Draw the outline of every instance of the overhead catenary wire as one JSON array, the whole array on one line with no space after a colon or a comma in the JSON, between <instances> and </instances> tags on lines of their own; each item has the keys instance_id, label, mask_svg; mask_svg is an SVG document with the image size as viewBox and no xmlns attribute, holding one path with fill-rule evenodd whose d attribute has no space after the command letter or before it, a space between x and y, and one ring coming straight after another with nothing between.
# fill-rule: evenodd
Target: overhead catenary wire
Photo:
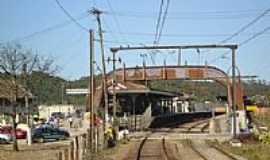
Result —
<instances>
[{"instance_id":1,"label":"overhead catenary wire","mask_svg":"<svg viewBox=\"0 0 270 160\"><path fill-rule=\"evenodd\" d=\"M221 43L225 43L232 39L233 38L237 36L241 33L243 32L257 22L267 14L270 12L270 8L268 9L267 9L262 13L258 16L256 17L251 21L247 24L242 27L237 31L233 34L227 38L219 42Z\"/></svg>"},{"instance_id":2,"label":"overhead catenary wire","mask_svg":"<svg viewBox=\"0 0 270 160\"><path fill-rule=\"evenodd\" d=\"M111 28L110 27L110 26L105 19L106 18L103 18L103 22L106 29L105 32L103 29L103 33L105 33L110 32L117 43L118 41L119 43L119 40L116 34L115 35L115 31L114 33Z\"/></svg>"},{"instance_id":3,"label":"overhead catenary wire","mask_svg":"<svg viewBox=\"0 0 270 160\"><path fill-rule=\"evenodd\" d=\"M265 10L262 13L256 17L247 24L242 27L230 36L227 38L226 38L219 42L220 43L225 43L237 36L241 33L243 32L253 25L261 19L270 12L270 8L269 8ZM224 53L224 54L211 60L210 62L212 62L212 63L225 56L227 56L225 55L229 53L227 52ZM256 35L257 35L258 34L253 34ZM256 38L258 36L254 37ZM261 35L260 33L259 35Z\"/></svg>"},{"instance_id":4,"label":"overhead catenary wire","mask_svg":"<svg viewBox=\"0 0 270 160\"><path fill-rule=\"evenodd\" d=\"M260 31L255 34L249 38L245 40L240 43L239 42L239 46L242 46L246 44L252 40L258 37L258 36L262 36L261 35L266 33L266 32L270 30L270 26L267 27Z\"/></svg>"},{"instance_id":5,"label":"overhead catenary wire","mask_svg":"<svg viewBox=\"0 0 270 160\"><path fill-rule=\"evenodd\" d=\"M165 23L166 20L169 7L170 0L167 0L165 4L166 4L164 13L163 14L164 0L161 0L160 6L159 8L158 19L157 19L155 35L153 44L156 45L158 44L162 35L162 33ZM155 54L154 52L150 52L150 57L153 64L155 64Z\"/></svg>"},{"instance_id":6,"label":"overhead catenary wire","mask_svg":"<svg viewBox=\"0 0 270 160\"><path fill-rule=\"evenodd\" d=\"M163 30L166 20L168 12L170 0L167 0L167 3L165 11L163 17L160 30L158 36L157 42L159 42L162 35Z\"/></svg>"},{"instance_id":7,"label":"overhead catenary wire","mask_svg":"<svg viewBox=\"0 0 270 160\"><path fill-rule=\"evenodd\" d=\"M246 13L228 14L222 14L202 15L198 15L194 14L188 15L183 15L180 13L176 13L178 14L172 14L172 16L168 16L167 19L170 20L208 20L230 20L245 19L255 17L253 16L257 13ZM139 19L155 19L157 18L153 15L143 14L125 13L118 13L106 12L106 14L112 16L116 15L120 17L134 18ZM270 14L266 14L266 16L270 16Z\"/></svg>"},{"instance_id":8,"label":"overhead catenary wire","mask_svg":"<svg viewBox=\"0 0 270 160\"><path fill-rule=\"evenodd\" d=\"M127 41L122 41L108 40L103 40L104 43L113 44L128 44L126 45L130 44L134 45L138 45L138 43L137 42ZM99 42L100 42L100 39L94 39L94 41ZM150 43L152 42L145 42L145 44Z\"/></svg>"},{"instance_id":9,"label":"overhead catenary wire","mask_svg":"<svg viewBox=\"0 0 270 160\"><path fill-rule=\"evenodd\" d=\"M220 15L237 14L254 14L261 13L261 9L251 9L247 10L222 10L198 11L171 11L172 14L183 15L190 15L194 16L203 15ZM112 13L112 14L121 15L128 15L126 16L137 15L155 15L160 12L153 12L137 11L139 10L133 11L130 10L126 11L120 11Z\"/></svg>"},{"instance_id":10,"label":"overhead catenary wire","mask_svg":"<svg viewBox=\"0 0 270 160\"><path fill-rule=\"evenodd\" d=\"M113 13L113 18L119 32L122 33L122 28L118 19L113 8L111 2L110 4L110 0L106 0L107 3L111 12ZM122 37L123 40L126 41L126 39Z\"/></svg>"},{"instance_id":11,"label":"overhead catenary wire","mask_svg":"<svg viewBox=\"0 0 270 160\"><path fill-rule=\"evenodd\" d=\"M159 28L161 21L162 14L163 8L164 0L161 0L161 3L160 4L158 16L156 26L156 27L155 31L156 29L155 33L154 44L158 42L157 41L159 33Z\"/></svg>"},{"instance_id":12,"label":"overhead catenary wire","mask_svg":"<svg viewBox=\"0 0 270 160\"><path fill-rule=\"evenodd\" d=\"M58 0L55 0L60 9L64 12L67 17L75 23L73 24L75 24L81 29L87 32L89 32L89 29L83 26L69 13L62 5Z\"/></svg>"},{"instance_id":13,"label":"overhead catenary wire","mask_svg":"<svg viewBox=\"0 0 270 160\"><path fill-rule=\"evenodd\" d=\"M246 44L256 38L264 34L268 31L270 30L270 26L267 27L260 31L256 33L247 39L242 41L243 42L240 42L238 46L240 47ZM224 57L231 52L229 52L229 51L225 53L218 57L217 57L211 61L209 62L212 63L217 60Z\"/></svg>"},{"instance_id":14,"label":"overhead catenary wire","mask_svg":"<svg viewBox=\"0 0 270 160\"><path fill-rule=\"evenodd\" d=\"M224 37L231 36L231 34L225 33L208 34L199 34L201 33L195 34L186 34L172 33L168 33L166 34L162 34L163 37ZM155 33L145 32L114 32L106 31L105 34L107 33L108 34L116 34L132 36L147 36L151 37L155 35ZM239 35L240 36L249 36L255 34L253 33L247 33Z\"/></svg>"}]
</instances>

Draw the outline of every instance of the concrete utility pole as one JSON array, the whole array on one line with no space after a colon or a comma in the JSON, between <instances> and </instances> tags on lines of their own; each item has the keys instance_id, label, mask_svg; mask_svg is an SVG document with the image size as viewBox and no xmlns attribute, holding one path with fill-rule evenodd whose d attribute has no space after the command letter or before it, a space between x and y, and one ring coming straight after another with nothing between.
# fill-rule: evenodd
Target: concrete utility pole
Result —
<instances>
[{"instance_id":1,"label":"concrete utility pole","mask_svg":"<svg viewBox=\"0 0 270 160\"><path fill-rule=\"evenodd\" d=\"M181 64L181 60L182 56L181 49L178 49L178 66L182 65Z\"/></svg>"},{"instance_id":2,"label":"concrete utility pole","mask_svg":"<svg viewBox=\"0 0 270 160\"><path fill-rule=\"evenodd\" d=\"M23 68L24 82L25 91L24 95L25 99L25 106L27 113L27 123L28 127L27 134L27 144L30 145L32 144L31 130L32 124L31 126L30 115L29 101L28 88L28 84L27 69L27 64L23 64Z\"/></svg>"},{"instance_id":3,"label":"concrete utility pole","mask_svg":"<svg viewBox=\"0 0 270 160\"><path fill-rule=\"evenodd\" d=\"M121 59L119 58L120 59L116 59L115 54L115 52L111 52L113 53L113 57L112 60L109 56L108 59L108 63L111 62L113 63L113 120L114 120L113 124L115 128L118 124L116 124L116 118L117 120L116 113L117 104L116 97L116 73L115 75L116 69L116 62L120 62L121 64Z\"/></svg>"},{"instance_id":4,"label":"concrete utility pole","mask_svg":"<svg viewBox=\"0 0 270 160\"><path fill-rule=\"evenodd\" d=\"M98 28L100 40L101 55L102 71L103 86L104 96L105 110L104 117L105 129L106 129L108 125L107 126L107 121L106 117L108 116L108 97L107 84L106 71L105 54L103 40L102 28L101 23L100 16L102 13L103 12L97 9L93 8L91 11L92 14L95 15L98 23Z\"/></svg>"},{"instance_id":5,"label":"concrete utility pole","mask_svg":"<svg viewBox=\"0 0 270 160\"><path fill-rule=\"evenodd\" d=\"M232 123L233 127L233 137L235 140L236 136L236 124L237 126L236 119L236 108L237 110L236 103L237 96L236 93L236 80L235 71L236 67L235 60L235 49L232 49L232 88L233 86L232 91L233 92L232 99L232 106L233 104L232 108L233 124Z\"/></svg>"},{"instance_id":6,"label":"concrete utility pole","mask_svg":"<svg viewBox=\"0 0 270 160\"><path fill-rule=\"evenodd\" d=\"M89 33L89 37L90 55L90 71L89 94L89 102L90 120L90 140L91 148L90 148L92 152L94 151L94 147L92 146L95 146L93 142L95 142L94 140L96 136L95 135L95 131L94 120L95 122L94 115L94 89L95 91L94 82L94 34L93 30L90 30Z\"/></svg>"},{"instance_id":7,"label":"concrete utility pole","mask_svg":"<svg viewBox=\"0 0 270 160\"><path fill-rule=\"evenodd\" d=\"M64 96L65 84L63 82L61 85L61 103L63 106L64 102Z\"/></svg>"}]
</instances>

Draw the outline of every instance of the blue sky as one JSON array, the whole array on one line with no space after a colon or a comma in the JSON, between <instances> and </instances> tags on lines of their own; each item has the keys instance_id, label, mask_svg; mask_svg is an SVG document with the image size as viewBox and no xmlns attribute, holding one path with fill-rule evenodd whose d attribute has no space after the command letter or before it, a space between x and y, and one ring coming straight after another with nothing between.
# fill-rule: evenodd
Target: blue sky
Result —
<instances>
[{"instance_id":1,"label":"blue sky","mask_svg":"<svg viewBox=\"0 0 270 160\"><path fill-rule=\"evenodd\" d=\"M58 6L55 0L0 0L0 43L15 40L26 48L31 49L35 52L41 55L54 57L55 61L61 68L59 75L68 79L76 79L89 74L89 46L88 33L81 29L75 23L69 23L55 29L38 34L29 38L20 39L35 32L41 31L49 27L69 21L69 19ZM257 16L270 7L270 0L206 0L202 1L194 0L185 1L177 0L171 0L168 14L161 39L160 44L170 45L183 44L215 44L228 37ZM112 41L115 43L105 43L106 49L106 57L110 56L109 48L121 45L123 46L128 45L152 44L153 42L160 0L70 0L58 0L72 16L76 18L80 17L77 21L86 28L97 29L95 18L91 15L87 15L87 11L94 6L106 12L102 15L102 22L105 41ZM258 75L260 79L270 80L270 31L240 47L237 51L237 65L240 69L242 75ZM208 61L211 65L215 65L227 71L230 65L230 60L225 58L215 58L220 56L227 51L221 50L215 50L206 52L201 54L200 58L195 50L183 51L183 55L182 59L190 64L204 63L204 61ZM228 42L237 44L245 40L257 32L262 30L270 25L270 13L249 28ZM141 65L142 57L141 59L140 54L149 52L143 51L134 51L130 52L121 52L121 56L128 66ZM176 54L171 51L165 51L157 54L155 60L157 64L162 64L165 58L168 64L176 64ZM96 59L100 63L100 52L98 43L96 43ZM152 65L149 55L147 59L147 64ZM113 9L113 12L107 3L109 1Z\"/></svg>"}]
</instances>

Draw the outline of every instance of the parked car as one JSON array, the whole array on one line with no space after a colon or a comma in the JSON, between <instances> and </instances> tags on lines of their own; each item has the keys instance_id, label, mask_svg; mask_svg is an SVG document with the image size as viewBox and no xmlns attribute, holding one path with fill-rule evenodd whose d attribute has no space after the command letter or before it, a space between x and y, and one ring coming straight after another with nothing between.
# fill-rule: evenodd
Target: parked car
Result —
<instances>
[{"instance_id":1,"label":"parked car","mask_svg":"<svg viewBox=\"0 0 270 160\"><path fill-rule=\"evenodd\" d=\"M2 141L3 143L7 143L11 141L12 139L12 138L11 134L4 133L0 132L0 140L2 145Z\"/></svg>"},{"instance_id":2,"label":"parked car","mask_svg":"<svg viewBox=\"0 0 270 160\"><path fill-rule=\"evenodd\" d=\"M19 139L26 139L27 135L27 131L23 130L19 128L17 128L16 131L16 138Z\"/></svg>"},{"instance_id":3,"label":"parked car","mask_svg":"<svg viewBox=\"0 0 270 160\"><path fill-rule=\"evenodd\" d=\"M64 130L57 128L55 128L47 126L48 127L42 127L34 129L32 133L32 139L34 142L38 142L42 143L47 141L58 140L62 140L66 139L70 136L68 132Z\"/></svg>"},{"instance_id":4,"label":"parked car","mask_svg":"<svg viewBox=\"0 0 270 160\"><path fill-rule=\"evenodd\" d=\"M51 117L62 119L66 118L65 117L65 114L61 112L53 112L51 115Z\"/></svg>"},{"instance_id":5,"label":"parked car","mask_svg":"<svg viewBox=\"0 0 270 160\"><path fill-rule=\"evenodd\" d=\"M1 138L0 136L0 144L9 144L10 140L8 140L4 138Z\"/></svg>"},{"instance_id":6,"label":"parked car","mask_svg":"<svg viewBox=\"0 0 270 160\"><path fill-rule=\"evenodd\" d=\"M2 138L7 138L5 139L11 140L14 135L14 133L12 133L12 127L10 126L1 126L0 129L0 134L2 134ZM16 130L16 138L19 139L25 139L27 136L27 132L25 130L18 128Z\"/></svg>"}]
</instances>

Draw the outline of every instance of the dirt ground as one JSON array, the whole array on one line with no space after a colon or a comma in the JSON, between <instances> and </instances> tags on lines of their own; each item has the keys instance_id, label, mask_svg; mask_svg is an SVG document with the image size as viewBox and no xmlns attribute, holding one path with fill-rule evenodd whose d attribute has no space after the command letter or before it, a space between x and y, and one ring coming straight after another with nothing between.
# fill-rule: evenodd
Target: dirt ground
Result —
<instances>
[{"instance_id":1,"label":"dirt ground","mask_svg":"<svg viewBox=\"0 0 270 160\"><path fill-rule=\"evenodd\" d=\"M19 144L19 150L18 152L12 151L12 144L10 144L0 145L0 160L59 160L67 154L67 150L69 146L69 142L67 141L62 141L60 142L53 142L41 144L36 143L31 146L29 146L26 144Z\"/></svg>"},{"instance_id":2,"label":"dirt ground","mask_svg":"<svg viewBox=\"0 0 270 160\"><path fill-rule=\"evenodd\" d=\"M129 142L122 143L124 142L119 142L116 147L105 149L105 150L98 153L98 154L93 157L94 160L121 160L125 158L127 154L129 154L130 149L134 147L137 143L133 141L129 141ZM86 160L87 160L91 158L89 155L85 155L87 156L83 158Z\"/></svg>"}]
</instances>

